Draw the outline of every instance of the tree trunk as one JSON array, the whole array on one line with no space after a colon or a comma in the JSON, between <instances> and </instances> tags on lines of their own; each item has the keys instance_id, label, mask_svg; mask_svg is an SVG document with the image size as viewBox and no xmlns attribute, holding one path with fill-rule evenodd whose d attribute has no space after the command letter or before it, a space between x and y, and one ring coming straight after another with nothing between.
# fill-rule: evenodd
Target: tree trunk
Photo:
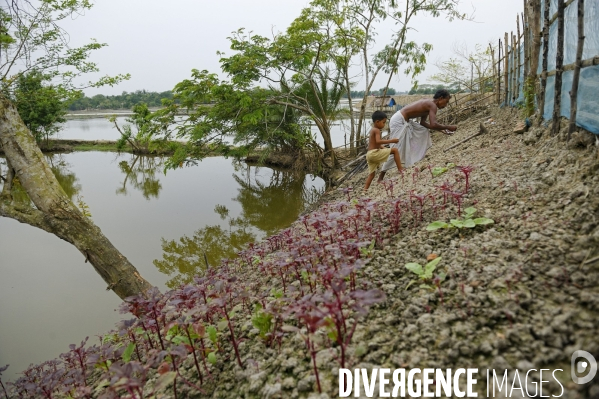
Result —
<instances>
[{"instance_id":1,"label":"tree trunk","mask_svg":"<svg viewBox=\"0 0 599 399\"><path fill-rule=\"evenodd\" d=\"M95 224L81 213L70 200L60 186L31 134L22 121L14 105L0 94L0 141L10 168L0 200L0 216L9 217L51 233L75 246L91 264L108 285L107 289L111 289L121 298L143 293L152 286L140 275L136 269L110 242ZM9 191L13 176L17 178L35 206L14 204Z\"/></svg>"}]
</instances>

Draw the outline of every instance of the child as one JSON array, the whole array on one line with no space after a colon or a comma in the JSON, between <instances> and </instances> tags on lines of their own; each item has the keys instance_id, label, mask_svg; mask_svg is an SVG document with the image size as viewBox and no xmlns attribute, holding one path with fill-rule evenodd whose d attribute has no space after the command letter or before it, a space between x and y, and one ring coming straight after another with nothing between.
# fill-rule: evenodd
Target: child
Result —
<instances>
[{"instance_id":1,"label":"child","mask_svg":"<svg viewBox=\"0 0 599 399\"><path fill-rule=\"evenodd\" d=\"M373 127L370 132L368 151L366 157L369 173L365 185L364 190L368 190L371 183L374 178L378 166L385 162L392 153L398 170L401 171L402 169L399 153L397 148L386 148L382 147L382 144L387 144L396 143L399 141L397 138L388 140L381 140L381 130L385 125L388 116L383 111L375 111L372 115L373 123Z\"/></svg>"}]
</instances>

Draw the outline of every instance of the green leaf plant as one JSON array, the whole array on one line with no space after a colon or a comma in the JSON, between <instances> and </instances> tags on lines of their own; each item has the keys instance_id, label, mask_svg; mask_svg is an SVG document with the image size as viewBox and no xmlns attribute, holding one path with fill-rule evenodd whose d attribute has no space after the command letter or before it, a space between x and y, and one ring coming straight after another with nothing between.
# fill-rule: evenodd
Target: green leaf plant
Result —
<instances>
[{"instance_id":1,"label":"green leaf plant","mask_svg":"<svg viewBox=\"0 0 599 399\"><path fill-rule=\"evenodd\" d=\"M433 280L433 273L438 265L442 258L438 257L427 263L424 267L417 263L407 263L405 266L408 270L416 274L421 282L425 283L429 282ZM445 280L446 274L441 272L434 278L440 281ZM433 287L428 284L421 284L419 288L425 288L429 289ZM408 283L405 289L407 290L410 286L419 280L413 280Z\"/></svg>"},{"instance_id":2,"label":"green leaf plant","mask_svg":"<svg viewBox=\"0 0 599 399\"><path fill-rule=\"evenodd\" d=\"M449 223L441 221L435 221L429 224L426 229L428 231L434 231L439 229L462 228L473 228L479 225L483 225L494 224L494 220L487 218L482 217L480 218L473 218L473 217L477 210L473 207L469 207L464 210L463 219L451 219Z\"/></svg>"}]
</instances>

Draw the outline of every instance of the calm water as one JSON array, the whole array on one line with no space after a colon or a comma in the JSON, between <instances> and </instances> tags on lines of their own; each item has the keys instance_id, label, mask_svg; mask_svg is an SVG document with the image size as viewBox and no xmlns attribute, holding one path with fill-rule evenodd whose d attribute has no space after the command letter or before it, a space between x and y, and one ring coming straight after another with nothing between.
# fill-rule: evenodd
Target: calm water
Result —
<instances>
[{"instance_id":1,"label":"calm water","mask_svg":"<svg viewBox=\"0 0 599 399\"><path fill-rule=\"evenodd\" d=\"M119 137L119 133L107 119L95 118L97 119L82 119L68 120L64 126L64 130L57 135L57 138L66 139L93 140L117 140ZM332 142L334 147L341 146L350 140L350 120L341 120L334 123L331 129ZM312 126L311 130L317 142L322 145L323 141L316 126ZM121 126L128 123L126 121L127 117L118 117L117 121ZM368 119L363 126L363 130L370 128L371 123Z\"/></svg>"},{"instance_id":2,"label":"calm water","mask_svg":"<svg viewBox=\"0 0 599 399\"><path fill-rule=\"evenodd\" d=\"M88 206L94 221L111 241L138 269L144 277L163 291L188 279L200 268L205 266L204 251L210 264L217 264L222 256L230 256L249 241L257 240L288 226L309 203L316 200L324 188L324 181L309 175L294 176L288 172L262 167L252 167L219 157L204 159L198 166L162 173L163 158L156 157L136 157L129 154L87 152L56 155L48 158L58 179L75 202L81 201ZM50 234L7 218L0 218L0 366L11 364L3 378L11 379L30 364L53 358L68 350L68 344L78 342L88 336L96 343L95 335L110 330L121 317L115 310L121 301L114 293L105 290L106 284L73 246ZM63 137L100 139L98 132L109 131L108 122L101 120L69 121Z\"/></svg>"}]
</instances>

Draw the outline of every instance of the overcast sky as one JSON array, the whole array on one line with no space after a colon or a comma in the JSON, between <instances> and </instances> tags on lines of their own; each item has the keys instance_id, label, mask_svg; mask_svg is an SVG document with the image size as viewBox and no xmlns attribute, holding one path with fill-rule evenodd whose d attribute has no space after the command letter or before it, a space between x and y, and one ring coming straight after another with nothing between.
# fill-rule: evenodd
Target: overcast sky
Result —
<instances>
[{"instance_id":1,"label":"overcast sky","mask_svg":"<svg viewBox=\"0 0 599 399\"><path fill-rule=\"evenodd\" d=\"M258 34L269 36L272 31L283 31L310 1L304 0L235 0L221 1L187 0L101 0L85 15L65 22L63 26L71 36L71 44L75 46L83 44L94 38L109 45L93 54L92 60L98 64L103 75L107 74L130 73L131 79L117 86L86 90L86 95L103 94L117 94L144 89L151 91L171 90L175 84L189 77L191 69L206 69L212 72L220 72L217 51L231 53L227 38L231 32L243 27ZM468 14L474 12L475 22L463 21L450 22L443 18L417 17L412 25L418 31L412 31L407 39L420 43L425 42L433 45L426 71L418 79L420 83L428 83L427 77L438 71L433 62L451 57L453 43L466 43L472 50L477 43L486 45L491 41L495 44L499 37L503 38L504 32L516 29L516 14L523 10L523 0L472 0L461 2L460 9ZM392 26L384 24L378 27L379 34L373 51L382 48L389 37ZM408 90L412 84L404 74L393 78L390 86L400 90ZM383 87L387 78L379 78L375 84L375 88ZM363 90L362 84L355 89Z\"/></svg>"}]
</instances>

